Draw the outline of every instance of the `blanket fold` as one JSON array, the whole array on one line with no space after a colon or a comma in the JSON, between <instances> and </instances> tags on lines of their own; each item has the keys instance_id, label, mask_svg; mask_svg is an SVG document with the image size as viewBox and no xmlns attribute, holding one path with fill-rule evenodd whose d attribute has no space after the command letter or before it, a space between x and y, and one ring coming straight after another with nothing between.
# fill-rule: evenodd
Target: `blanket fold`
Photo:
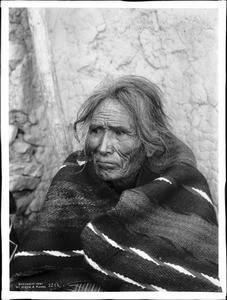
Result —
<instances>
[{"instance_id":1,"label":"blanket fold","mask_svg":"<svg viewBox=\"0 0 227 300\"><path fill-rule=\"evenodd\" d=\"M82 234L83 248L85 252L87 263L104 276L112 277L112 285L115 280L120 278L122 282L130 283L145 290L158 291L219 291L217 247L218 240L217 223L208 187L202 175L192 167L182 165L173 167L149 184L123 192L116 206L104 216L99 217L87 224ZM99 275L99 285L103 282ZM92 275L96 279L96 272ZM189 188L184 188L186 183ZM194 185L197 189L193 192Z\"/></svg>"},{"instance_id":2,"label":"blanket fold","mask_svg":"<svg viewBox=\"0 0 227 300\"><path fill-rule=\"evenodd\" d=\"M142 291L221 291L220 284L218 278L218 232L217 221L211 196L206 180L200 172L192 165L181 161L170 166L163 170L153 172L147 160L138 177L136 187L121 193L113 188L114 186L96 177L92 161L87 161L84 165L78 164L78 153L74 153L68 157L59 171L54 178L39 216L37 224L29 233L18 249L11 266L12 283L11 290L18 289L18 283L31 280L31 275L35 276L41 272L51 272L49 277L45 275L43 280L47 283L54 282L59 284L54 286L52 290L65 289L69 285L74 288L81 283L79 270L83 270L83 282L97 284L102 290L113 291L137 290ZM59 272L67 272L72 274L67 283L59 276Z\"/></svg>"}]
</instances>

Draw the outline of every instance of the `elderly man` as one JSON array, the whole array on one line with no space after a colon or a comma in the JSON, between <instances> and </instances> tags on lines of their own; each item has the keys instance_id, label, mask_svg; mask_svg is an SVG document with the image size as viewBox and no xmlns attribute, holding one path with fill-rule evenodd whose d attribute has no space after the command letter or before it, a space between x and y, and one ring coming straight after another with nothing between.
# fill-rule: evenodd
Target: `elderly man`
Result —
<instances>
[{"instance_id":1,"label":"elderly man","mask_svg":"<svg viewBox=\"0 0 227 300\"><path fill-rule=\"evenodd\" d=\"M205 178L196 168L195 158L191 150L170 132L161 102L161 93L155 85L143 77L125 76L115 81L98 87L86 101L79 112L75 127L76 136L84 136L84 150L70 154L53 180L38 219L37 225L33 228L19 248L12 264L12 290L50 290L157 291L219 291L217 237L218 239L217 221L208 185Z\"/></svg>"}]
</instances>

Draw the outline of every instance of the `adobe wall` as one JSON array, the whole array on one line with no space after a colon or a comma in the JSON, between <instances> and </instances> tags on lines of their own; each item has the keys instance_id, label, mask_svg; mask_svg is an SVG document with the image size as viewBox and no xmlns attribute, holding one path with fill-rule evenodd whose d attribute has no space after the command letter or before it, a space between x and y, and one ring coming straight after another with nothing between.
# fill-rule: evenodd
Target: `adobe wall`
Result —
<instances>
[{"instance_id":1,"label":"adobe wall","mask_svg":"<svg viewBox=\"0 0 227 300\"><path fill-rule=\"evenodd\" d=\"M46 19L64 114L67 121L67 128L70 132L72 137L72 143L76 149L72 129L79 107L97 84L109 75L116 76L130 74L142 75L159 85L164 94L164 104L167 113L170 117L173 130L183 141L191 147L195 154L198 162L198 167L208 180L215 203L218 206L217 183L217 151L218 147L217 132L218 121L217 68L217 9L161 9L157 10L137 9L46 9ZM57 170L52 152L52 146L48 137L48 129L42 104L42 95L37 76L33 47L25 9L11 9L10 18L10 99L9 103L10 111L10 188L16 196L18 206L29 215L31 210L39 209L51 179Z\"/></svg>"}]
</instances>

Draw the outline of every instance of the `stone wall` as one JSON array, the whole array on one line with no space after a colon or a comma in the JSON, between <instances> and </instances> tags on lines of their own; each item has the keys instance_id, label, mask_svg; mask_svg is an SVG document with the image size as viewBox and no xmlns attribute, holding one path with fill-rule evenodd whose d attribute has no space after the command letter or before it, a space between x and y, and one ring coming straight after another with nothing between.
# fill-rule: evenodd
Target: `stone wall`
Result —
<instances>
[{"instance_id":1,"label":"stone wall","mask_svg":"<svg viewBox=\"0 0 227 300\"><path fill-rule=\"evenodd\" d=\"M68 129L72 137L72 144L75 149L72 129L72 125L75 120L78 109L84 100L98 83L110 75L116 76L130 74L142 75L159 85L164 93L164 104L175 134L191 147L195 154L198 162L198 167L208 180L215 203L218 206L217 183L217 150L218 144L217 137L218 115L217 80L217 10L211 9L110 9L72 9L54 8L46 10L46 19L63 109ZM26 15L26 10L12 9L10 15L10 47L11 51L10 62L11 69L10 80L10 149L11 153L10 162L11 189L17 196L18 207L26 207L27 213L32 209L39 209L48 185L56 170L55 164L48 138L48 127L43 118L42 96L37 79L33 50Z\"/></svg>"},{"instance_id":2,"label":"stone wall","mask_svg":"<svg viewBox=\"0 0 227 300\"><path fill-rule=\"evenodd\" d=\"M16 201L19 216L26 216L33 219L35 212L40 209L43 200L52 178L57 171L55 159L52 154L53 150L48 137L48 125L45 118L45 110L42 104L42 95L37 76L35 60L30 29L28 23L26 9L16 9L10 9L9 44L9 66L10 70L9 77L9 138L10 180L9 187Z\"/></svg>"}]
</instances>

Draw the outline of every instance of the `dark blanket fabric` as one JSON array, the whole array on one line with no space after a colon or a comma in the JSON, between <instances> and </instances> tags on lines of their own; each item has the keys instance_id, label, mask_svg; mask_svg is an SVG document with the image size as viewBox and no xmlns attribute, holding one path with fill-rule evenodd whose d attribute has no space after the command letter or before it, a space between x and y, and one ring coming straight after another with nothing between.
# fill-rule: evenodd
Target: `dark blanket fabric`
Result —
<instances>
[{"instance_id":1,"label":"dark blanket fabric","mask_svg":"<svg viewBox=\"0 0 227 300\"><path fill-rule=\"evenodd\" d=\"M194 291L215 292L221 290L218 278L218 230L216 217L208 185L203 175L196 169L193 155L183 144L177 148L180 143L176 140L175 145L169 153L147 159L138 176L135 188L123 191L116 190L112 184L97 178L91 161L82 162L83 158L76 152L70 155L54 178L39 216L37 224L20 245L12 263L11 270L12 281L11 290L79 290L78 286L84 284L93 287L89 290L120 291Z\"/></svg>"}]
</instances>

